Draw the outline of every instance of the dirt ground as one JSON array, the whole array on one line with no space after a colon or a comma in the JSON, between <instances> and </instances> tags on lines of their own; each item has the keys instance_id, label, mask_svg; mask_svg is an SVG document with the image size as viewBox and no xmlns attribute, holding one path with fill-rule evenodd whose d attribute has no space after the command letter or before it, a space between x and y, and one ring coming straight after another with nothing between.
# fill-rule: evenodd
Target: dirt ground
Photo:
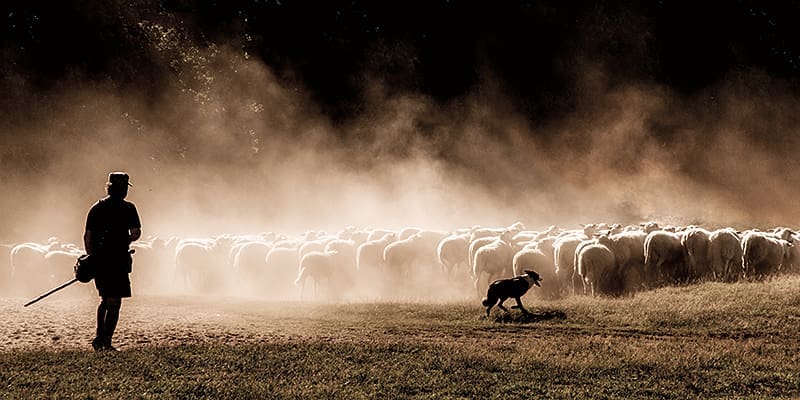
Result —
<instances>
[{"instance_id":1,"label":"dirt ground","mask_svg":"<svg viewBox=\"0 0 800 400\"><path fill-rule=\"evenodd\" d=\"M283 338L316 336L318 332L309 332L308 307L300 305L302 312L290 310L298 305L232 298L135 296L123 301L119 324L114 340L121 349L150 345L170 345L215 342L226 343L252 342ZM19 298L0 298L0 312L4 316L0 328L0 352L30 349L51 349L55 351L71 349L91 349L89 343L94 334L95 314L98 299L88 295L77 298L61 298L56 295L27 307L22 306L29 299Z\"/></svg>"},{"instance_id":2,"label":"dirt ground","mask_svg":"<svg viewBox=\"0 0 800 400\"><path fill-rule=\"evenodd\" d=\"M310 301L295 301L285 302L239 297L134 295L131 299L124 299L113 344L123 350L146 346L166 346L196 344L239 344L275 341L307 340L314 341L361 341L379 336L383 339L397 340L434 341L444 340L437 315L428 315L425 307L408 306L407 311L402 307L378 303L362 303L334 305ZM91 350L90 342L94 335L96 309L99 299L87 287L77 288L70 287L28 307L22 307L30 299L17 297L0 297L0 312L4 316L0 325L0 352L40 349L56 351L82 349ZM456 313L475 322L481 317L482 309L478 303L473 307L460 301L452 306L459 309ZM469 328L464 331L457 327L452 333L461 336L484 335ZM417 312L426 313L417 317Z\"/></svg>"}]
</instances>

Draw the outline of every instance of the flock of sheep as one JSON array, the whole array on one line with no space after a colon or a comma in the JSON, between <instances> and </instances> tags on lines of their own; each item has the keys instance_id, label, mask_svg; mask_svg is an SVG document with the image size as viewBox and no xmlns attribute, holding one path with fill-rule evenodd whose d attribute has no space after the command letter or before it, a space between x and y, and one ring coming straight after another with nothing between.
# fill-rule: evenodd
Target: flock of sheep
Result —
<instances>
[{"instance_id":1,"label":"flock of sheep","mask_svg":"<svg viewBox=\"0 0 800 400\"><path fill-rule=\"evenodd\" d=\"M292 237L271 233L194 238L153 238L133 243L131 247L136 250L132 279L135 292L244 295L287 300L318 298L338 299L355 298L426 298L445 293L481 297L492 280L520 275L525 268L537 271L543 277L542 288L530 293L546 300L577 294L619 296L666 285L708 281L758 280L779 274L799 272L800 268L800 248L792 245L800 236L789 228L740 231L728 228L710 231L697 226L663 226L650 222L630 226L592 224L569 230L553 226L540 230L528 230L520 223L495 228L475 227L447 231L413 228L395 230L346 228L334 234L312 231ZM30 296L71 278L72 267L82 251L78 246L51 239L47 244L27 243L1 246L8 255L1 255L0 271L1 287L7 293Z\"/></svg>"}]
</instances>

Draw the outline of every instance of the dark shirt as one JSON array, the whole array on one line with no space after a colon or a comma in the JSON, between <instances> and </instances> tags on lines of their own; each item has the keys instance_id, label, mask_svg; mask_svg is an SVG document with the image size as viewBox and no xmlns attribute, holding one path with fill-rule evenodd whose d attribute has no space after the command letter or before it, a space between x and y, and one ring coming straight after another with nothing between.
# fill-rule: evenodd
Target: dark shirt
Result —
<instances>
[{"instance_id":1,"label":"dark shirt","mask_svg":"<svg viewBox=\"0 0 800 400\"><path fill-rule=\"evenodd\" d=\"M86 230L91 232L92 252L102 257L114 257L127 255L130 242L129 230L135 228L141 228L141 224L137 210L134 204L125 200L111 197L106 197L95 203L89 211L86 223Z\"/></svg>"}]
</instances>

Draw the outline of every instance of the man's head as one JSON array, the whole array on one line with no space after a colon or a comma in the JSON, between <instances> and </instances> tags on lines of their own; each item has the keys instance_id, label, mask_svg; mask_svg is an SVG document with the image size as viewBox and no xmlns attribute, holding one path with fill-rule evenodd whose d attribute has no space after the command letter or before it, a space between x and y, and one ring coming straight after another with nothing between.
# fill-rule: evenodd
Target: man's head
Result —
<instances>
[{"instance_id":1,"label":"man's head","mask_svg":"<svg viewBox=\"0 0 800 400\"><path fill-rule=\"evenodd\" d=\"M127 173L123 172L113 172L109 174L108 181L106 184L107 194L112 197L124 199L127 195L128 187L132 186L129 181L129 177Z\"/></svg>"}]
</instances>

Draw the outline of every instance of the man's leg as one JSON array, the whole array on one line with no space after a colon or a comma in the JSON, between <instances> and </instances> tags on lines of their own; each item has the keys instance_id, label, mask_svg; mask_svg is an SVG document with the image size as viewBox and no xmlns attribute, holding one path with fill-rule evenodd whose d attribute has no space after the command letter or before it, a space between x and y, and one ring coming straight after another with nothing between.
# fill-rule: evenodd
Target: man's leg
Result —
<instances>
[{"instance_id":1,"label":"man's leg","mask_svg":"<svg viewBox=\"0 0 800 400\"><path fill-rule=\"evenodd\" d=\"M96 336L92 341L92 345L95 350L99 350L103 348L106 342L105 335L105 328L104 330L106 316L107 312L107 304L105 298L103 298L98 306L97 311L97 317Z\"/></svg>"},{"instance_id":2,"label":"man's leg","mask_svg":"<svg viewBox=\"0 0 800 400\"><path fill-rule=\"evenodd\" d=\"M112 349L111 342L119 317L119 312L121 305L121 298L104 297L102 301L106 303L106 311L103 326L105 344L105 348Z\"/></svg>"}]
</instances>

